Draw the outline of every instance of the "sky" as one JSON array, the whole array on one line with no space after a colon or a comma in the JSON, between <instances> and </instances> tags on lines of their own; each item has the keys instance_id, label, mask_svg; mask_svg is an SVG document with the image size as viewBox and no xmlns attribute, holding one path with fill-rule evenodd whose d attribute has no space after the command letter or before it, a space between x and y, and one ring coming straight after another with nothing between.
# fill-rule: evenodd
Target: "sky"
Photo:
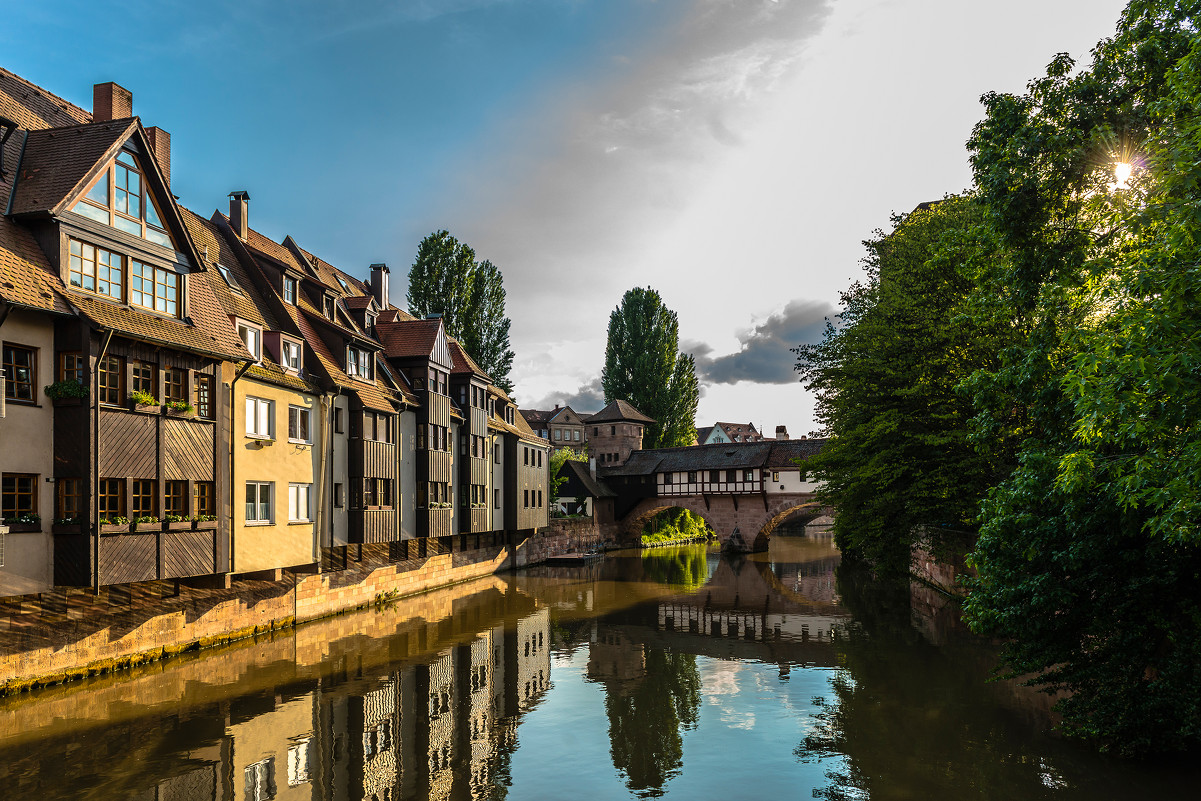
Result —
<instances>
[{"instance_id":1,"label":"sky","mask_svg":"<svg viewBox=\"0 0 1201 801\"><path fill-rule=\"evenodd\" d=\"M92 84L113 80L133 92L135 115L172 133L172 189L183 205L208 217L234 189L250 192L250 225L278 241L288 236L346 272L366 278L371 263L390 264L393 303L405 308L406 274L422 237L444 228L502 269L507 291L517 401L523 409L569 403L580 413L598 410L608 316L633 286L652 286L678 315L682 350L695 356L702 392L696 425L751 421L770 437L783 424L794 437L815 431L813 399L796 378L792 347L818 340L843 291L861 274L862 241L889 227L891 215L971 186L965 143L982 114L978 97L987 92L1021 92L1059 51L1085 62L1097 41L1113 32L1124 3L1117 0L567 0L211 0L60 1L6 7L0 29L0 65L89 110Z\"/></svg>"}]
</instances>

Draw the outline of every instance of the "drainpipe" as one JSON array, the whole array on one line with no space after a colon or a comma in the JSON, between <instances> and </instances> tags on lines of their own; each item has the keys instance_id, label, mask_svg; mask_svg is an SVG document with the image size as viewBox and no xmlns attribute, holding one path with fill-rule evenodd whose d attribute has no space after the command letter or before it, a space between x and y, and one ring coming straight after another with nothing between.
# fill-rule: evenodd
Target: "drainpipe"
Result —
<instances>
[{"instance_id":1,"label":"drainpipe","mask_svg":"<svg viewBox=\"0 0 1201 801\"><path fill-rule=\"evenodd\" d=\"M319 572L322 559L322 549L328 533L332 532L332 510L327 502L326 497L331 481L326 477L327 455L333 447L332 403L333 399L332 393L326 392L321 395L323 441L321 445L320 468L318 472L319 480L319 515L317 529L317 541L316 554ZM328 538L332 545L332 535Z\"/></svg>"},{"instance_id":2,"label":"drainpipe","mask_svg":"<svg viewBox=\"0 0 1201 801\"><path fill-rule=\"evenodd\" d=\"M92 566L94 594L99 595L100 582L99 577L99 500L98 496L99 482L99 447L101 439L99 421L99 390L98 379L99 369L104 360L113 335L113 330L109 329L104 345L91 375L94 424L93 446L93 480L91 496L91 516L94 532L92 539Z\"/></svg>"},{"instance_id":3,"label":"drainpipe","mask_svg":"<svg viewBox=\"0 0 1201 801\"><path fill-rule=\"evenodd\" d=\"M235 421L236 411L236 397L235 386L238 381L256 362L246 361L230 382L230 413L229 473L230 489L230 507L231 513L230 522L230 564L229 573L233 574L235 570L234 556L235 552L234 545L234 535L235 485L235 473L234 442L236 425Z\"/></svg>"}]
</instances>

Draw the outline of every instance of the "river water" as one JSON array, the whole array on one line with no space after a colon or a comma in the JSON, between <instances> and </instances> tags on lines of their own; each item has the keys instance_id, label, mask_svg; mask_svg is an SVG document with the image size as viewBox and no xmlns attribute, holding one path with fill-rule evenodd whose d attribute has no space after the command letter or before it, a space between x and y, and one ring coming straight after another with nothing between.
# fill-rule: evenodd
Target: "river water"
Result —
<instances>
[{"instance_id":1,"label":"river water","mask_svg":"<svg viewBox=\"0 0 1201 801\"><path fill-rule=\"evenodd\" d=\"M533 568L303 626L298 630L0 701L0 798L183 801L250 799L617 799L667 796L684 799L1077 799L1196 798L1201 772L1191 767L1120 763L1053 736L1048 698L1009 683L987 681L996 652L966 633L946 599L917 588L882 585L843 567L828 537L774 537L770 553L731 559L703 546L612 553L591 567Z\"/></svg>"}]
</instances>

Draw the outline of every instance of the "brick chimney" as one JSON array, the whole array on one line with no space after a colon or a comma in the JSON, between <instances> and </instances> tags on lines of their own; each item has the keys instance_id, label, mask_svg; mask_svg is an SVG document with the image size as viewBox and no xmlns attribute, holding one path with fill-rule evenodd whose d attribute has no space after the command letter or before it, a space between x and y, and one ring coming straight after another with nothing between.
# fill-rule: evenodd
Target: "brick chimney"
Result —
<instances>
[{"instance_id":1,"label":"brick chimney","mask_svg":"<svg viewBox=\"0 0 1201 801\"><path fill-rule=\"evenodd\" d=\"M132 93L128 90L113 82L108 82L93 85L93 122L102 122L133 117L132 102Z\"/></svg>"},{"instance_id":2,"label":"brick chimney","mask_svg":"<svg viewBox=\"0 0 1201 801\"><path fill-rule=\"evenodd\" d=\"M782 425L777 425L775 431L775 436L776 440L789 440L789 437L786 426Z\"/></svg>"},{"instance_id":3,"label":"brick chimney","mask_svg":"<svg viewBox=\"0 0 1201 801\"><path fill-rule=\"evenodd\" d=\"M230 211L229 216L231 226L239 238L245 241L248 234L248 209L249 193L244 190L239 190L230 193Z\"/></svg>"},{"instance_id":4,"label":"brick chimney","mask_svg":"<svg viewBox=\"0 0 1201 801\"><path fill-rule=\"evenodd\" d=\"M171 135L163 129L156 127L145 129L156 161L167 185L170 186L171 170Z\"/></svg>"},{"instance_id":5,"label":"brick chimney","mask_svg":"<svg viewBox=\"0 0 1201 801\"><path fill-rule=\"evenodd\" d=\"M389 302L389 269L385 263L370 264L370 283L371 293L377 305L382 309L387 309Z\"/></svg>"}]
</instances>

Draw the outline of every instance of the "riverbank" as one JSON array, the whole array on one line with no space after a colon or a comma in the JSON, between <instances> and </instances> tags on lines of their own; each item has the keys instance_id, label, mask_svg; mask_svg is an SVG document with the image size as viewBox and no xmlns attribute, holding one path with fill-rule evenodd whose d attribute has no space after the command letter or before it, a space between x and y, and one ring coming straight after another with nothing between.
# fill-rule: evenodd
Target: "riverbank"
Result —
<instances>
[{"instance_id":1,"label":"riverbank","mask_svg":"<svg viewBox=\"0 0 1201 801\"><path fill-rule=\"evenodd\" d=\"M182 654L205 649L406 598L524 566L540 563L555 555L597 546L600 537L591 521L572 521L573 525L553 525L513 545L482 545L480 536L424 540L396 555L388 545L363 545L344 569L314 574L283 572L278 580L235 579L228 587L189 586L186 582L161 581L106 587L98 594L89 589L65 588L42 594L9 598L0 603L0 696L124 670Z\"/></svg>"}]
</instances>

